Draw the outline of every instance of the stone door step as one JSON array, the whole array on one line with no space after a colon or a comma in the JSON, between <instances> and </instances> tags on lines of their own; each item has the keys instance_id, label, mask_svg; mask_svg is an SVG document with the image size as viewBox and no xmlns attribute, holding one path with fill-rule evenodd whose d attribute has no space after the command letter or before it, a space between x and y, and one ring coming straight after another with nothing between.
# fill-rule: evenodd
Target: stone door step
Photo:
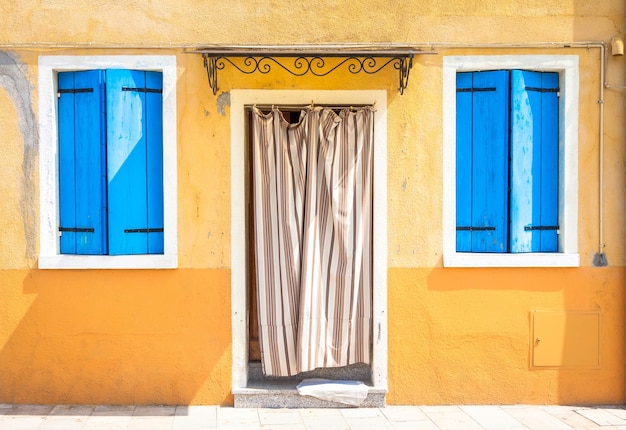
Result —
<instances>
[{"instance_id":1,"label":"stone door step","mask_svg":"<svg viewBox=\"0 0 626 430\"><path fill-rule=\"evenodd\" d=\"M371 370L369 366L364 364L357 364L340 368L317 369L309 372L305 372L291 377L268 377L263 375L261 362L249 362L247 387L233 389L234 401L234 407L239 408L345 408L350 406L342 403L324 400L314 397L300 395L295 387L304 379L319 378L323 379L360 381L368 385L368 395L359 407L364 408L376 407L377 408L385 406L386 389L376 388L371 385Z\"/></svg>"}]
</instances>

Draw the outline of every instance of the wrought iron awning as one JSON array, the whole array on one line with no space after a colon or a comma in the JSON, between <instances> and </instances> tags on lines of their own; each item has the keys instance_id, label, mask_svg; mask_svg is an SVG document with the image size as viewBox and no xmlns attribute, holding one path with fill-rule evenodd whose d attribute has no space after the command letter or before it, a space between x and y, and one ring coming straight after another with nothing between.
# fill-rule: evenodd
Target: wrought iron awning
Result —
<instances>
[{"instance_id":1,"label":"wrought iron awning","mask_svg":"<svg viewBox=\"0 0 626 430\"><path fill-rule=\"evenodd\" d=\"M244 74L252 74L256 72L267 75L276 66L295 76L302 76L309 74L320 77L326 76L339 68L344 67L352 74L364 73L369 74L374 74L389 66L397 70L399 75L399 92L403 93L408 84L409 74L413 64L414 55L431 53L408 47L395 47L387 49L379 47L365 46L352 47L338 46L326 46L272 47L255 46L251 47L233 47L229 48L219 47L201 48L186 52L202 54L209 83L215 95L218 89L218 71L224 69L229 64ZM243 61L235 62L233 58L243 58ZM326 61L332 57L337 61Z\"/></svg>"}]
</instances>

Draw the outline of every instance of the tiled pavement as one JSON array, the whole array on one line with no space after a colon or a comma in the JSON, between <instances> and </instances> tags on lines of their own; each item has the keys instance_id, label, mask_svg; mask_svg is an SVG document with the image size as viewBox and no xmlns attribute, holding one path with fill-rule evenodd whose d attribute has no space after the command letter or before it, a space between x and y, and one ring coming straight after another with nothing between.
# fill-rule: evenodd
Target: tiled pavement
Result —
<instances>
[{"instance_id":1,"label":"tiled pavement","mask_svg":"<svg viewBox=\"0 0 626 430\"><path fill-rule=\"evenodd\" d=\"M138 429L161 430L194 430L209 429L232 430L254 429L271 430L367 430L403 429L448 430L568 430L615 429L626 430L626 406L578 407L574 406L388 406L384 408L360 409L235 409L228 407L202 406L78 406L0 405L0 430L97 430L134 430Z\"/></svg>"}]
</instances>

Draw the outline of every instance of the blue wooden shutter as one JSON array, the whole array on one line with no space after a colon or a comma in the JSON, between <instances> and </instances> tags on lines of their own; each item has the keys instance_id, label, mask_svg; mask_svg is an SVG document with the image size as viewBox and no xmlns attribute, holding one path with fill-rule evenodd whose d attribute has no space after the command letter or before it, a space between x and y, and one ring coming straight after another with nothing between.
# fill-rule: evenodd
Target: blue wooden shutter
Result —
<instances>
[{"instance_id":1,"label":"blue wooden shutter","mask_svg":"<svg viewBox=\"0 0 626 430\"><path fill-rule=\"evenodd\" d=\"M107 254L107 246L105 159L104 88L103 72L98 70L75 72L59 72L58 77L58 111L59 159L59 208L60 252L64 254Z\"/></svg>"},{"instance_id":2,"label":"blue wooden shutter","mask_svg":"<svg viewBox=\"0 0 626 430\"><path fill-rule=\"evenodd\" d=\"M164 234L163 230L164 222L163 181L163 129L162 106L162 72L146 72L146 88L151 91L146 92L147 153L148 227L152 232L148 234L148 254L162 254L164 250Z\"/></svg>"},{"instance_id":3,"label":"blue wooden shutter","mask_svg":"<svg viewBox=\"0 0 626 430\"><path fill-rule=\"evenodd\" d=\"M457 252L508 252L508 165L509 71L489 71L457 73L457 123L456 140L457 151L456 170L457 206L456 210L457 226Z\"/></svg>"},{"instance_id":4,"label":"blue wooden shutter","mask_svg":"<svg viewBox=\"0 0 626 430\"><path fill-rule=\"evenodd\" d=\"M162 73L124 70L106 70L107 94L107 162L109 218L109 251L110 255L131 254L163 253L163 190L162 157Z\"/></svg>"},{"instance_id":5,"label":"blue wooden shutter","mask_svg":"<svg viewBox=\"0 0 626 430\"><path fill-rule=\"evenodd\" d=\"M558 83L558 73L553 73L513 70L511 80L511 194L511 252L553 252L558 250Z\"/></svg>"},{"instance_id":6,"label":"blue wooden shutter","mask_svg":"<svg viewBox=\"0 0 626 430\"><path fill-rule=\"evenodd\" d=\"M457 73L456 118L456 221L457 225L456 240L456 252L471 252L472 233L469 227L472 223L471 219L472 173L472 123L473 119L472 98L472 73Z\"/></svg>"}]
</instances>

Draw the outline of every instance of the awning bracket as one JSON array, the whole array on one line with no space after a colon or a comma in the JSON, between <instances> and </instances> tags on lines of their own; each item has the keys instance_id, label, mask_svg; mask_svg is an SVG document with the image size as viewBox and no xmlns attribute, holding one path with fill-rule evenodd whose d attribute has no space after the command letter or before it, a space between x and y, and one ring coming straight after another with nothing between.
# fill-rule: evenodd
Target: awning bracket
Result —
<instances>
[{"instance_id":1,"label":"awning bracket","mask_svg":"<svg viewBox=\"0 0 626 430\"><path fill-rule=\"evenodd\" d=\"M319 77L323 77L343 67L352 74L364 73L371 75L375 74L389 66L397 70L399 75L399 91L402 95L408 84L409 76L413 63L413 58L416 53L425 53L412 50L376 50L321 52L310 52L299 50L284 50L271 52L244 50L223 50L209 49L194 51L202 54L209 84L215 96L218 90L218 71L224 69L228 64L243 74L251 74L256 73L269 74L275 66L297 77L309 74ZM242 61L234 61L233 58L242 58ZM331 57L337 61L329 60Z\"/></svg>"}]
</instances>

